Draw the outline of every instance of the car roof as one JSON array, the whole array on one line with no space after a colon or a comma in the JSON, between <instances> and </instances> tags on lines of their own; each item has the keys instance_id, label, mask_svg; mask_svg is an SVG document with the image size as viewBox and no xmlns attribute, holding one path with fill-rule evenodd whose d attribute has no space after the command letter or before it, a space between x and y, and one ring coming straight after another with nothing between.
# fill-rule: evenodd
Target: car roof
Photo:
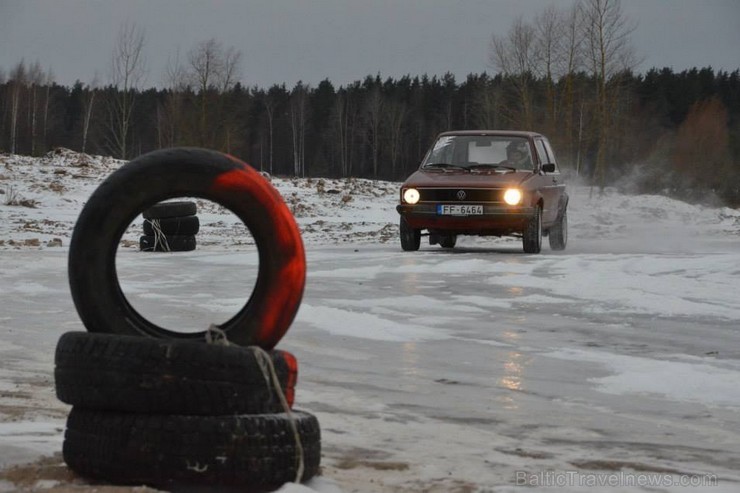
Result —
<instances>
[{"instance_id":1,"label":"car roof","mask_svg":"<svg viewBox=\"0 0 740 493\"><path fill-rule=\"evenodd\" d=\"M440 133L437 137L458 135L467 136L481 135L490 136L511 136L527 138L540 137L544 137L542 134L530 131L512 130L456 130L454 131L448 131Z\"/></svg>"}]
</instances>

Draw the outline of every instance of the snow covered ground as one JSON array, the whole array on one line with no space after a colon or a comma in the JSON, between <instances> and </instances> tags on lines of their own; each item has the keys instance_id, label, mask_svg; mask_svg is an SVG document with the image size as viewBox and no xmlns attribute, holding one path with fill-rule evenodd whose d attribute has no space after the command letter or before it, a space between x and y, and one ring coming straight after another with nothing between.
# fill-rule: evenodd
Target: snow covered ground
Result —
<instances>
[{"instance_id":1,"label":"snow covered ground","mask_svg":"<svg viewBox=\"0 0 740 493\"><path fill-rule=\"evenodd\" d=\"M397 184L364 180L271 179L295 213L307 248L308 276L304 301L294 324L279 346L296 354L300 367L295 406L318 415L323 430L323 475L302 486L285 486L282 492L455 492L572 491L739 491L740 482L740 210L696 206L657 196L626 196L611 190L593 196L587 187L570 186L570 241L567 251L524 255L519 240L464 237L452 252L423 244L419 252L402 252L397 239ZM60 150L40 159L0 154L0 406L0 491L128 490L87 484L62 467L60 453L67 406L54 399L53 352L58 337L66 331L83 329L71 301L66 275L67 248L74 223L86 198L121 162ZM197 251L177 254L139 253L140 220L134 221L120 247L116 264L125 294L141 313L164 326L192 331L228 319L247 300L256 275L257 259L250 235L234 216L211 203L199 201L200 230Z\"/></svg>"}]
</instances>

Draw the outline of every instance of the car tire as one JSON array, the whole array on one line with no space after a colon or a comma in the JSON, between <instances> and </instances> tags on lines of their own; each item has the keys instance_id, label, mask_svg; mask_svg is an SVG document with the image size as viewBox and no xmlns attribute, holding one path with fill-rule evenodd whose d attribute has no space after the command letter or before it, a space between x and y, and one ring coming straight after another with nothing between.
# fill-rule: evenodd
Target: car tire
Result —
<instances>
[{"instance_id":1,"label":"car tire","mask_svg":"<svg viewBox=\"0 0 740 493\"><path fill-rule=\"evenodd\" d=\"M141 212L166 199L193 196L212 201L233 212L247 227L258 248L259 269L254 289L246 304L230 319L219 326L231 342L242 346L257 345L267 350L273 348L289 328L298 310L304 291L306 272L305 253L299 230L292 213L276 189L254 169L236 158L219 152L193 148L177 148L155 151L141 156L125 164L106 178L90 197L81 212L73 231L69 249L68 273L73 302L87 331L147 336L161 338L204 339L205 332L183 333L161 327L148 320L134 309L123 294L116 272L115 259L120 239L130 224Z\"/></svg>"},{"instance_id":2,"label":"car tire","mask_svg":"<svg viewBox=\"0 0 740 493\"><path fill-rule=\"evenodd\" d=\"M158 219L156 218L150 219L143 220L143 233L147 236L153 236L157 233L163 234L168 236L175 235L181 236L196 235L199 231L200 222L197 216L192 215Z\"/></svg>"},{"instance_id":3,"label":"car tire","mask_svg":"<svg viewBox=\"0 0 740 493\"><path fill-rule=\"evenodd\" d=\"M290 417L284 413L250 415L208 416L141 414L99 411L73 407L68 417L62 450L64 462L74 471L84 477L120 484L144 484L167 490L204 485L214 489L221 488L260 489L278 487L297 478L301 447L304 467L300 480L305 481L316 475L320 464L321 444L319 423L315 416L299 410L292 413L300 444L298 448Z\"/></svg>"},{"instance_id":4,"label":"car tire","mask_svg":"<svg viewBox=\"0 0 740 493\"><path fill-rule=\"evenodd\" d=\"M259 414L284 411L271 379L266 379L255 351L248 348L210 344L203 342L158 339L136 336L126 336L80 332L69 332L62 335L57 344L55 355L55 386L58 399L64 403L89 409L158 414L216 415L237 414ZM293 405L297 375L297 361L291 353L279 350L273 350L268 353L289 406Z\"/></svg>"},{"instance_id":5,"label":"car tire","mask_svg":"<svg viewBox=\"0 0 740 493\"><path fill-rule=\"evenodd\" d=\"M400 219L400 237L402 249L404 251L416 251L420 248L421 233L419 229L411 228L406 219L402 216Z\"/></svg>"},{"instance_id":6,"label":"car tire","mask_svg":"<svg viewBox=\"0 0 740 493\"><path fill-rule=\"evenodd\" d=\"M161 202L142 212L144 219L161 219L195 215L197 211L197 206L195 202L187 201L172 201L168 202Z\"/></svg>"},{"instance_id":7,"label":"car tire","mask_svg":"<svg viewBox=\"0 0 740 493\"><path fill-rule=\"evenodd\" d=\"M194 235L183 236L181 235L155 235L151 236L140 236L140 250L148 252L181 252L192 251L196 249L196 239Z\"/></svg>"},{"instance_id":8,"label":"car tire","mask_svg":"<svg viewBox=\"0 0 740 493\"><path fill-rule=\"evenodd\" d=\"M548 239L551 250L558 251L565 250L567 244L568 234L567 210L563 210L563 211L556 223L550 228Z\"/></svg>"},{"instance_id":9,"label":"car tire","mask_svg":"<svg viewBox=\"0 0 740 493\"><path fill-rule=\"evenodd\" d=\"M457 236L458 235L442 235L439 239L439 243L441 247L448 249L454 248L456 244Z\"/></svg>"},{"instance_id":10,"label":"car tire","mask_svg":"<svg viewBox=\"0 0 740 493\"><path fill-rule=\"evenodd\" d=\"M535 208L534 216L528 220L522 236L523 249L525 253L537 254L541 252L542 238L542 231L541 208L538 204Z\"/></svg>"}]
</instances>

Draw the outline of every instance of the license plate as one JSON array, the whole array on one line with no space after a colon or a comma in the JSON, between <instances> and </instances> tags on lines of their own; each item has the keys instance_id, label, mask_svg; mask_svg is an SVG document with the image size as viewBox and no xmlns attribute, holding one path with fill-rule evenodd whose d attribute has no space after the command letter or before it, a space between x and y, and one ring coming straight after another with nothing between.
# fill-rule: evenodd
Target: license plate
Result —
<instances>
[{"instance_id":1,"label":"license plate","mask_svg":"<svg viewBox=\"0 0 740 493\"><path fill-rule=\"evenodd\" d=\"M483 215L483 205L457 205L437 204L437 215L457 215L461 216L476 215Z\"/></svg>"}]
</instances>

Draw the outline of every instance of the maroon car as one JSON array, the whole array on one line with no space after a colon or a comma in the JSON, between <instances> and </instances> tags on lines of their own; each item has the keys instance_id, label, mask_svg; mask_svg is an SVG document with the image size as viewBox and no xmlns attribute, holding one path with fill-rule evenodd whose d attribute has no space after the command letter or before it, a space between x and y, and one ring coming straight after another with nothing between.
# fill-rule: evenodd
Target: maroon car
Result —
<instances>
[{"instance_id":1,"label":"maroon car","mask_svg":"<svg viewBox=\"0 0 740 493\"><path fill-rule=\"evenodd\" d=\"M408 251L419 250L422 232L426 231L431 245L438 244L445 248L454 248L458 235L503 236L521 236L525 253L537 253L541 252L542 236L548 236L551 250L564 250L567 242L567 212L568 198L553 151L546 137L535 132L509 131L468 130L445 132L439 135L418 169L402 184L400 202L396 209L400 215L400 236L402 249Z\"/></svg>"}]
</instances>

